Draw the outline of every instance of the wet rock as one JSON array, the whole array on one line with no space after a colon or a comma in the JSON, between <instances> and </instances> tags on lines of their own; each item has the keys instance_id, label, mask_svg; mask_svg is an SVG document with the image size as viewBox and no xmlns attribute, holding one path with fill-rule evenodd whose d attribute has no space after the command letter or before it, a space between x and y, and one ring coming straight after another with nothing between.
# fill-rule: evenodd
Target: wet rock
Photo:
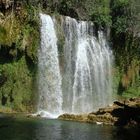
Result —
<instances>
[{"instance_id":1,"label":"wet rock","mask_svg":"<svg viewBox=\"0 0 140 140\"><path fill-rule=\"evenodd\" d=\"M130 98L132 99L121 101L115 101L113 105L105 108L100 108L97 112L93 112L88 114L82 114L78 115L70 114L64 114L60 116L59 115L59 119L67 120L78 121L91 123L95 123L100 122L104 124L118 125L125 126L136 125L140 125L140 98Z\"/></svg>"},{"instance_id":2,"label":"wet rock","mask_svg":"<svg viewBox=\"0 0 140 140\"><path fill-rule=\"evenodd\" d=\"M59 119L68 120L74 121L87 122L87 116L89 115L85 114L78 115L70 114L66 114L68 113L61 115L58 117Z\"/></svg>"}]
</instances>

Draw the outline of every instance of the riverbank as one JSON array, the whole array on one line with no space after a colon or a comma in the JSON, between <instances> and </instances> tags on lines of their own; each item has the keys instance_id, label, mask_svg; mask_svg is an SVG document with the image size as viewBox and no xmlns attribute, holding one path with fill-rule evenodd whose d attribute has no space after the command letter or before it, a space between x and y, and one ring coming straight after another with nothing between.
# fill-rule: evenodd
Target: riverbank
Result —
<instances>
[{"instance_id":1,"label":"riverbank","mask_svg":"<svg viewBox=\"0 0 140 140\"><path fill-rule=\"evenodd\" d=\"M140 98L131 98L127 100L115 101L112 106L109 106L104 108L100 108L98 111L89 113L74 115L76 114L63 114L58 117L58 119L62 120L73 121L88 123L98 124L102 125L103 124L107 125L124 126L140 126ZM3 116L7 115L10 116L24 116L28 118L41 118L41 116L39 115L33 115L30 113L21 113L13 111L10 110L8 113L8 109L6 112L0 110L0 114Z\"/></svg>"},{"instance_id":2,"label":"riverbank","mask_svg":"<svg viewBox=\"0 0 140 140\"><path fill-rule=\"evenodd\" d=\"M130 98L132 99L121 101L115 101L112 106L109 106L105 108L101 108L96 112L92 112L88 114L75 115L73 114L64 114L59 116L58 118L64 120L77 121L90 123L105 124L120 126L135 126L140 125L140 98Z\"/></svg>"}]
</instances>

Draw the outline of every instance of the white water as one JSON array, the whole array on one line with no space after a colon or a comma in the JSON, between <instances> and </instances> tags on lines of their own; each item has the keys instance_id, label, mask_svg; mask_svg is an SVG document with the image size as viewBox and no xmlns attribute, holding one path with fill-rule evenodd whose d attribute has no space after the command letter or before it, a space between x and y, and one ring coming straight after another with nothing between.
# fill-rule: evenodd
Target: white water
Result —
<instances>
[{"instance_id":1,"label":"white water","mask_svg":"<svg viewBox=\"0 0 140 140\"><path fill-rule=\"evenodd\" d=\"M41 46L38 53L38 77L38 90L39 96L38 113L41 114L52 114L52 116L54 116L59 115L62 111L62 99L61 82L61 78L60 74L58 57L57 40L56 34L54 26L54 23L51 17L47 15L41 14L40 13L41 23ZM47 111L46 112L46 113L43 112Z\"/></svg>"},{"instance_id":2,"label":"white water","mask_svg":"<svg viewBox=\"0 0 140 140\"><path fill-rule=\"evenodd\" d=\"M52 114L50 115L56 116L62 113L76 113L74 114L82 113L86 113L91 112L105 106L109 105L112 101L112 76L111 76L113 56L111 51L103 34L103 32L98 32L98 40L94 35L94 27L92 23L83 21L77 21L69 17L62 17L62 31L65 37L63 71L60 76L60 69L58 55L57 37L56 35L55 28L58 24L56 20L53 20L50 16L41 14L40 16L42 24L41 25L41 47L39 50L39 65L38 63L39 71L39 84L38 82L39 100L38 111L41 112L47 111L47 114Z\"/></svg>"}]
</instances>

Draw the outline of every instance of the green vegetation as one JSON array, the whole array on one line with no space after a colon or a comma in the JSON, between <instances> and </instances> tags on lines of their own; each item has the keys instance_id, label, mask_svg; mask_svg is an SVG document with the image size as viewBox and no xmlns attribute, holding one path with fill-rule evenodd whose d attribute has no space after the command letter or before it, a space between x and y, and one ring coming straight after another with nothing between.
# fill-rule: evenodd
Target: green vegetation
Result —
<instances>
[{"instance_id":1,"label":"green vegetation","mask_svg":"<svg viewBox=\"0 0 140 140\"><path fill-rule=\"evenodd\" d=\"M137 34L137 32L140 32L140 28L136 28L138 27L138 18L139 12L137 12L138 7L139 8L138 4L140 4L140 2L138 2L130 0L114 0L111 5L112 5L112 25L111 38L112 36L113 47L115 54L116 65L119 67L119 78L120 76L118 83L118 94L125 97L135 97L140 96L139 87L140 89L140 38Z\"/></svg>"},{"instance_id":2,"label":"green vegetation","mask_svg":"<svg viewBox=\"0 0 140 140\"><path fill-rule=\"evenodd\" d=\"M90 4L88 10L90 14L90 18L96 25L104 27L109 26L113 25L112 24L111 18L111 14L109 13L111 13L110 4L110 0L95 0L92 4L91 6Z\"/></svg>"},{"instance_id":3,"label":"green vegetation","mask_svg":"<svg viewBox=\"0 0 140 140\"><path fill-rule=\"evenodd\" d=\"M112 16L113 28L117 34L126 32L132 22L130 21L132 21L131 17L132 19L131 12L131 0L112 0L111 4Z\"/></svg>"},{"instance_id":4,"label":"green vegetation","mask_svg":"<svg viewBox=\"0 0 140 140\"><path fill-rule=\"evenodd\" d=\"M97 30L100 29L106 30L109 27L111 31L110 40L108 40L112 42L112 47L114 51L115 57L116 68L113 69L115 74L114 79L114 85L115 89L114 92L124 97L129 97L140 96L140 37L137 35L140 31L139 22L139 9L140 2L137 0L79 0L76 1L74 0L46 0L29 0L23 1L19 0L13 1L15 2L11 4L7 2L8 7L6 8L4 4L0 1L0 70L0 110L31 111L33 110L34 98L33 100L34 94L33 89L35 78L36 73L37 55L37 51L39 44L40 39L39 30L39 12L42 11L46 13L58 15L60 14L70 16L77 19L82 20L89 20L93 21ZM63 53L64 38L58 26L57 32L59 37L58 47L59 46L60 57Z\"/></svg>"},{"instance_id":5,"label":"green vegetation","mask_svg":"<svg viewBox=\"0 0 140 140\"><path fill-rule=\"evenodd\" d=\"M32 84L32 76L30 72L26 63L25 57L24 56L17 62L10 63L8 64L0 65L0 69L2 72L2 76L3 74L6 78L5 82L2 87L1 85L0 92L0 100L1 98L0 104L4 105L2 106L10 107L15 110L18 111L22 111L31 110L32 104L32 89L33 91Z\"/></svg>"},{"instance_id":6,"label":"green vegetation","mask_svg":"<svg viewBox=\"0 0 140 140\"><path fill-rule=\"evenodd\" d=\"M39 14L38 8L34 7L30 5L19 3L20 4L16 6L14 10L8 10L4 13L1 12L2 18L1 17L0 28L0 46L1 44L0 53L0 110L5 110L7 111L11 109L17 111L31 111L33 110L33 106L35 99L34 100L35 95L34 90L33 90L37 66L36 67L37 61L37 51L40 41L39 43L40 38L39 31L39 17L38 12Z\"/></svg>"}]
</instances>

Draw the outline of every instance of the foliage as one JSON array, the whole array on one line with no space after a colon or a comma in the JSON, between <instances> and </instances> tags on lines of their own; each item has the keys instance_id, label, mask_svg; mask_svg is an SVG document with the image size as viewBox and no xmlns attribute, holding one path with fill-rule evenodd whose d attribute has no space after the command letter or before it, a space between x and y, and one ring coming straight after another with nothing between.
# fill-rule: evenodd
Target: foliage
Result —
<instances>
[{"instance_id":1,"label":"foliage","mask_svg":"<svg viewBox=\"0 0 140 140\"><path fill-rule=\"evenodd\" d=\"M112 25L114 29L116 34L125 33L128 29L130 25L132 19L131 12L132 8L131 10L131 0L112 0L111 5L112 14L111 12L112 18L112 23L113 23Z\"/></svg>"},{"instance_id":2,"label":"foliage","mask_svg":"<svg viewBox=\"0 0 140 140\"><path fill-rule=\"evenodd\" d=\"M19 28L20 26L15 17L13 13L12 13L8 16L7 16L5 20L4 19L0 25L0 44L4 44L8 46L11 46L13 42L16 42L19 36L20 32L20 28Z\"/></svg>"},{"instance_id":3,"label":"foliage","mask_svg":"<svg viewBox=\"0 0 140 140\"><path fill-rule=\"evenodd\" d=\"M25 49L25 52L28 57L33 63L37 63L37 49L39 45L40 36L39 31L39 14L38 16L39 10L37 8L30 5L26 5L25 9L24 10L21 15L23 15L25 16L19 19L24 22L23 23L23 24L21 28L22 34L21 38L22 42L22 44L18 45L22 47L22 49Z\"/></svg>"},{"instance_id":4,"label":"foliage","mask_svg":"<svg viewBox=\"0 0 140 140\"><path fill-rule=\"evenodd\" d=\"M112 23L111 18L110 11L111 13L110 8L110 0L95 0L91 3L90 1L90 4L87 4L87 9L90 16L90 18L96 25L104 27L109 26L111 26Z\"/></svg>"},{"instance_id":5,"label":"foliage","mask_svg":"<svg viewBox=\"0 0 140 140\"><path fill-rule=\"evenodd\" d=\"M112 27L111 34L113 45L114 53L115 51L116 64L119 68L119 76L120 78L118 86L118 94L123 96L126 97L140 96L139 92L140 82L139 80L140 76L139 74L140 70L140 66L139 68L140 62L140 53L139 49L140 45L140 39L136 34L135 26L137 26L136 24L136 20L137 20L135 15L136 10L134 4L135 6L135 1L129 0L113 0L111 1L111 5Z\"/></svg>"},{"instance_id":6,"label":"foliage","mask_svg":"<svg viewBox=\"0 0 140 140\"><path fill-rule=\"evenodd\" d=\"M0 106L12 109L12 110L21 111L31 111L33 108L33 97L34 93L33 88L35 78L37 59L37 51L39 44L40 37L39 32L39 10L34 6L23 4L25 5L20 5L19 10L14 9L16 10L7 11L3 17L0 23L0 46L1 44L0 53Z\"/></svg>"},{"instance_id":7,"label":"foliage","mask_svg":"<svg viewBox=\"0 0 140 140\"><path fill-rule=\"evenodd\" d=\"M120 75L121 79L119 84L119 88L118 92L119 94L127 96L127 94L131 93L131 95L133 95L131 91L135 91L134 94L135 96L140 94L138 90L140 86L140 52L139 50L140 42L138 37L133 37L132 35L128 35L125 41L125 42L124 46L118 48L116 54L117 65L119 66Z\"/></svg>"},{"instance_id":8,"label":"foliage","mask_svg":"<svg viewBox=\"0 0 140 140\"><path fill-rule=\"evenodd\" d=\"M0 101L3 106L10 107L15 110L19 111L23 111L30 110L31 108L32 102L31 97L32 99L32 79L30 71L29 72L28 67L25 60L25 57L23 57L17 62L15 62L3 65L0 65L0 70L3 71L3 72L7 78L7 79L4 85L1 86L0 91Z\"/></svg>"},{"instance_id":9,"label":"foliage","mask_svg":"<svg viewBox=\"0 0 140 140\"><path fill-rule=\"evenodd\" d=\"M61 14L63 15L70 16L74 18L79 18L78 15L76 7L76 1L72 0L66 0L68 1L64 0L61 0L57 7L58 7L57 11Z\"/></svg>"},{"instance_id":10,"label":"foliage","mask_svg":"<svg viewBox=\"0 0 140 140\"><path fill-rule=\"evenodd\" d=\"M39 45L39 18L38 14L39 12L37 8L32 6L26 5L22 7L20 11L13 11L9 13L7 13L8 15L7 17L7 14L0 24L0 44L6 47L7 47L11 48L13 43L14 43L16 47L15 49L19 49L20 51L24 51L34 64L35 63L37 62L37 58L36 53L37 55L37 49Z\"/></svg>"},{"instance_id":11,"label":"foliage","mask_svg":"<svg viewBox=\"0 0 140 140\"><path fill-rule=\"evenodd\" d=\"M140 97L140 89L139 85L137 86L129 87L122 95L123 97L128 98Z\"/></svg>"}]
</instances>

